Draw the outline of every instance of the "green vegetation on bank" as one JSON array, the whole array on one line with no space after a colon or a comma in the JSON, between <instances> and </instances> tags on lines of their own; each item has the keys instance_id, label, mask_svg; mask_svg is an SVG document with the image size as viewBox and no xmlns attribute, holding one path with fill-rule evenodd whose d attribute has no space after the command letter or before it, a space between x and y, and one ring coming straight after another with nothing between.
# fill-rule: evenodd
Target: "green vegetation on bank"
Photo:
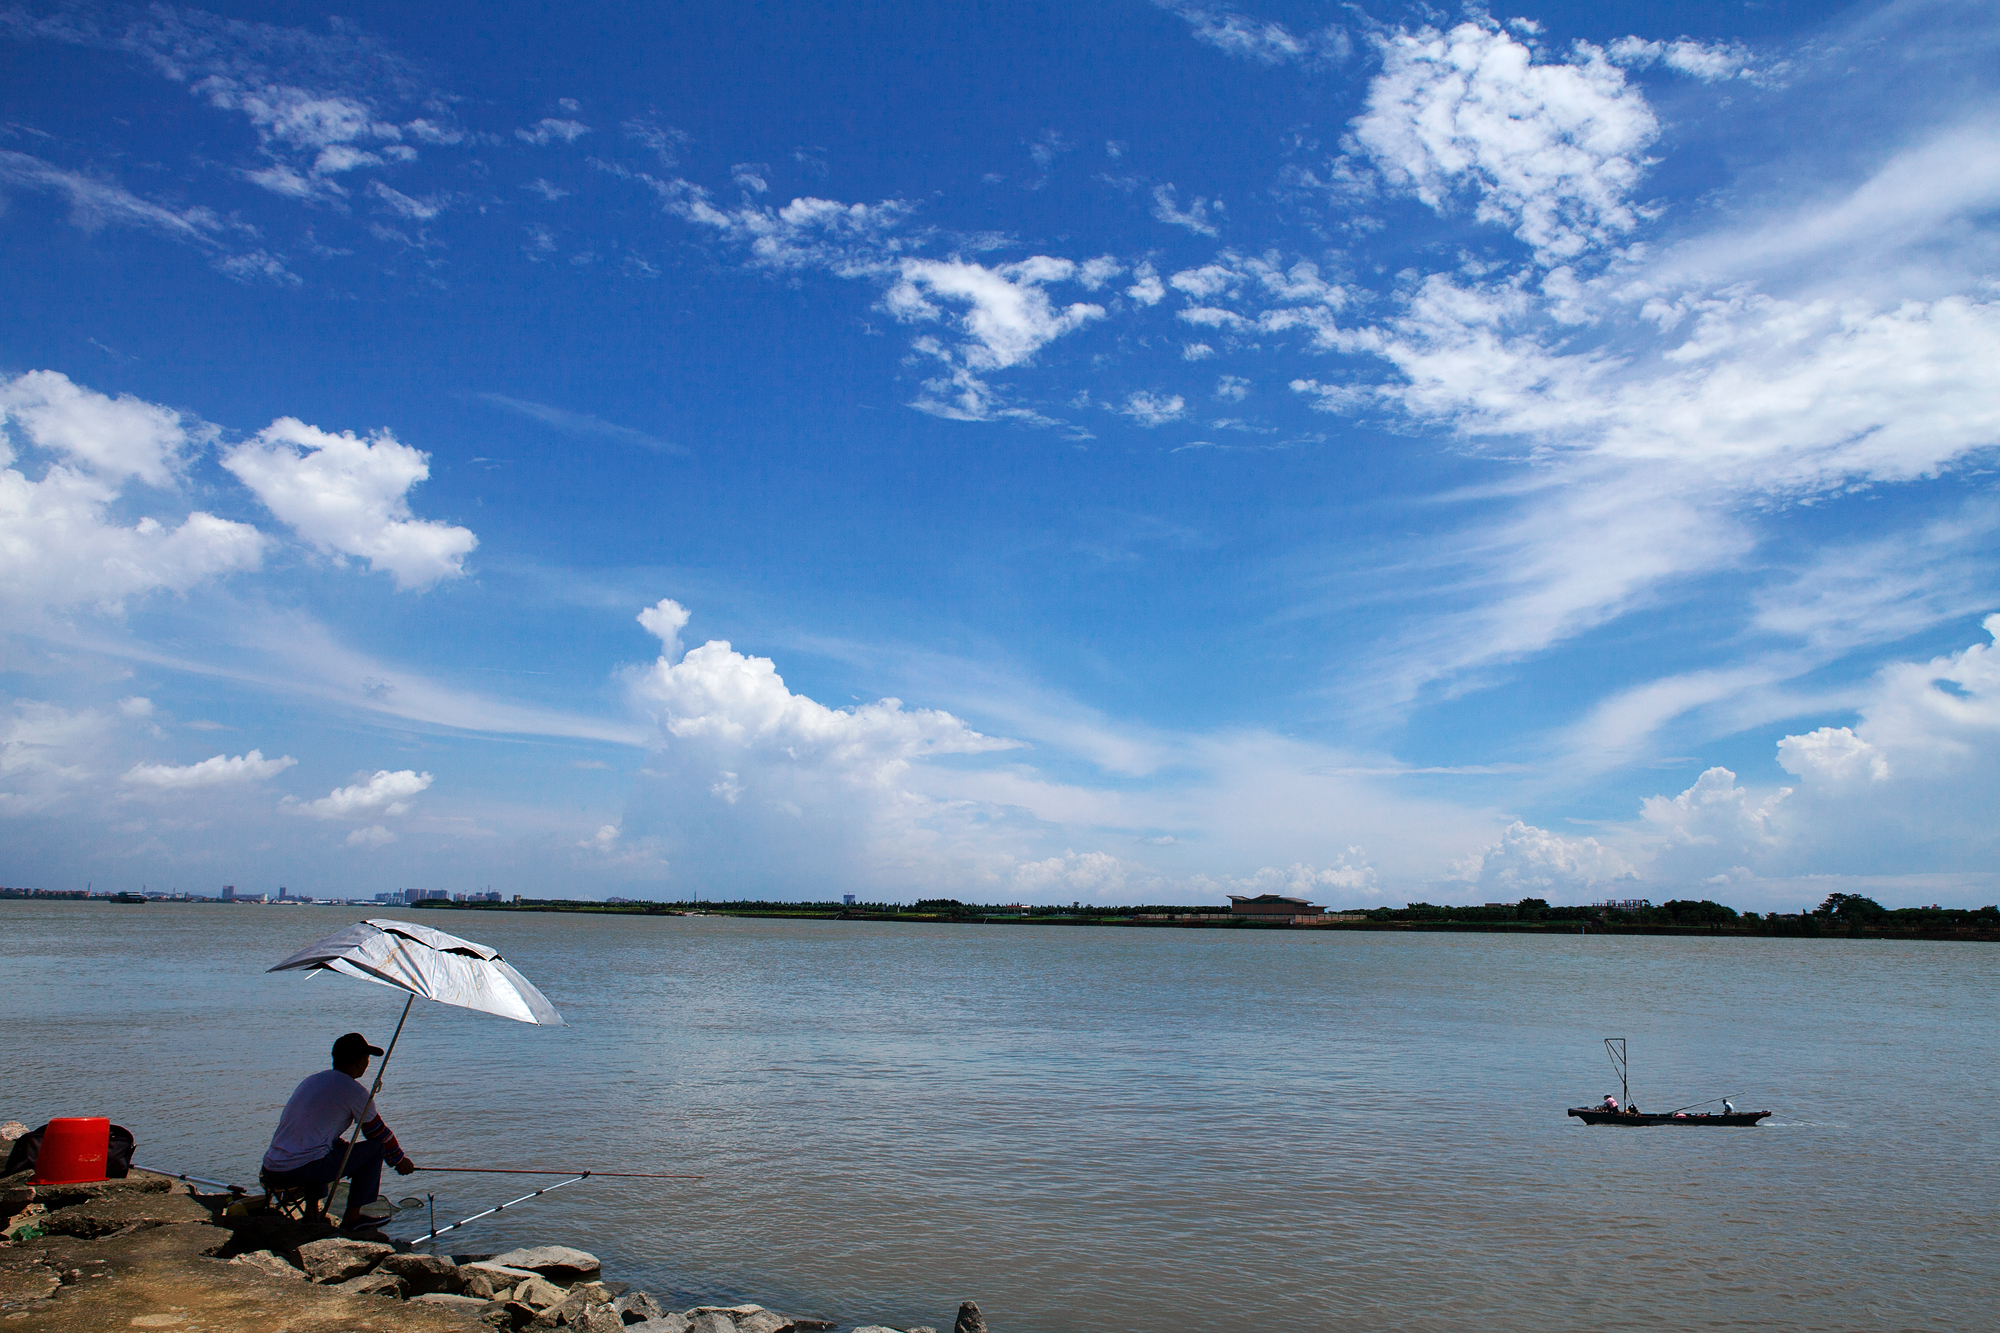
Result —
<instances>
[{"instance_id":1,"label":"green vegetation on bank","mask_svg":"<svg viewBox=\"0 0 2000 1333\"><path fill-rule=\"evenodd\" d=\"M1426 903L1329 913L1324 921L1301 926L1232 916L1229 909L1213 905L1055 906L983 905L929 898L912 904L760 901L596 901L518 898L511 902L424 900L410 905L427 909L645 915L705 914L718 916L869 921L1279 930L1427 930L1529 933L1702 934L1900 938L1960 938L2000 940L2000 905L1969 909L1926 907L1888 909L1864 896L1835 893L1807 914L1743 913L1709 900L1554 906L1539 898L1525 898L1512 904L1436 905Z\"/></svg>"}]
</instances>

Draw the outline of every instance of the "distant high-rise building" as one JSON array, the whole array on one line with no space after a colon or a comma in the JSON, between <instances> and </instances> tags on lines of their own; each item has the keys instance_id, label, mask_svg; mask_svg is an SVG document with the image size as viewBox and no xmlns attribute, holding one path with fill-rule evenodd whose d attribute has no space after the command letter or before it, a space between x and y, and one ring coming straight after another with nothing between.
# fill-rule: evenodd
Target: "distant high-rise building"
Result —
<instances>
[{"instance_id":1,"label":"distant high-rise building","mask_svg":"<svg viewBox=\"0 0 2000 1333\"><path fill-rule=\"evenodd\" d=\"M236 891L234 885L224 885L222 891L222 901L234 901L236 896Z\"/></svg>"}]
</instances>

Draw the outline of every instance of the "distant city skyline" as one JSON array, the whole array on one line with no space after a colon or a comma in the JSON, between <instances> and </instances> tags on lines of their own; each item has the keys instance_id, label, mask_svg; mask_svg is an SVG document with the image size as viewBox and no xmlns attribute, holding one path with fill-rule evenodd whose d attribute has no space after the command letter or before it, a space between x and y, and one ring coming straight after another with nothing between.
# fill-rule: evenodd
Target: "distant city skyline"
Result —
<instances>
[{"instance_id":1,"label":"distant city skyline","mask_svg":"<svg viewBox=\"0 0 2000 1333\"><path fill-rule=\"evenodd\" d=\"M1993 461L2000 438L2000 14L1976 3L1244 6L1133 0L1069 10L660 6L575 18L528 6L257 11L32 3L0 13L9 72L0 127L0 696L0 880L50 889L231 882L365 901L413 882L537 897L1198 904L1275 891L1339 908L1422 902L1708 898L1749 910L1804 911L1834 892L1967 908L2000 898L2000 589Z\"/></svg>"}]
</instances>

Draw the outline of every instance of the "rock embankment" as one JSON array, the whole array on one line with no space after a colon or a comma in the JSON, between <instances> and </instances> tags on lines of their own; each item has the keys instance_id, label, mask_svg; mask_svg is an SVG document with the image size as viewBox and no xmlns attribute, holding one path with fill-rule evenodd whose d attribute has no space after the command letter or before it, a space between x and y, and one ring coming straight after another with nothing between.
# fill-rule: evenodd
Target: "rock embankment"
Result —
<instances>
[{"instance_id":1,"label":"rock embankment","mask_svg":"<svg viewBox=\"0 0 2000 1333\"><path fill-rule=\"evenodd\" d=\"M0 1333L92 1333L111 1328L178 1330L182 1333L747 1333L814 1333L842 1326L834 1320L784 1314L753 1304L706 1304L670 1311L651 1295L603 1278L598 1258L578 1249L548 1244L492 1254L437 1255L343 1235L260 1212L231 1216L220 1196L197 1195L175 1180L142 1174L91 1185L33 1186L26 1171L0 1181ZM968 1301L959 1311L952 1333L988 1333L978 1306ZM867 1324L852 1333L899 1333L881 1324ZM938 1333L915 1326L900 1333Z\"/></svg>"}]
</instances>

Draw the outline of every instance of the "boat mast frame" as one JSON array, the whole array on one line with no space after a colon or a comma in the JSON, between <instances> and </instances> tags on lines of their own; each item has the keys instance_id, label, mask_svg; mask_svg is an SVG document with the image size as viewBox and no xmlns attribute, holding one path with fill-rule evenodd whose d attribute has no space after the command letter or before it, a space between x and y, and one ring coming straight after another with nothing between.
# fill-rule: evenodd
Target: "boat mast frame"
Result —
<instances>
[{"instance_id":1,"label":"boat mast frame","mask_svg":"<svg viewBox=\"0 0 2000 1333\"><path fill-rule=\"evenodd\" d=\"M1620 1079L1621 1093L1621 1106L1630 1106L1627 1046L1627 1039L1622 1037L1608 1037L1603 1039L1604 1045L1614 1071Z\"/></svg>"}]
</instances>

